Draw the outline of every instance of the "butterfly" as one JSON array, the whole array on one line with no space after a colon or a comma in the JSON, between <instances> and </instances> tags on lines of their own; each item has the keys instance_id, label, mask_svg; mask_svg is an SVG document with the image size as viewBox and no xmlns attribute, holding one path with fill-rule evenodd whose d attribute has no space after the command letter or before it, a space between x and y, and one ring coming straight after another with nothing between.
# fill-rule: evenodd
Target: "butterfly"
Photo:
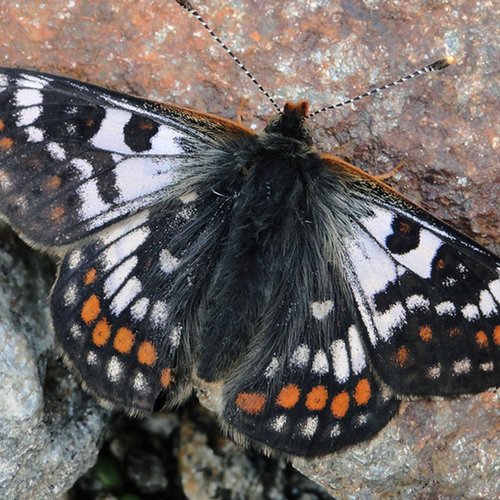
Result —
<instances>
[{"instance_id":1,"label":"butterfly","mask_svg":"<svg viewBox=\"0 0 500 500\"><path fill-rule=\"evenodd\" d=\"M402 396L473 394L499 385L500 259L401 196L380 181L339 158L316 151L307 127L308 103L287 103L282 111L260 134L232 121L180 107L155 103L70 79L27 70L0 68L0 213L27 242L60 258L58 276L50 297L51 321L65 360L81 378L84 386L104 404L138 414L179 405L195 390L230 433L262 449L291 457L323 455L372 437L396 414Z\"/></svg>"}]
</instances>

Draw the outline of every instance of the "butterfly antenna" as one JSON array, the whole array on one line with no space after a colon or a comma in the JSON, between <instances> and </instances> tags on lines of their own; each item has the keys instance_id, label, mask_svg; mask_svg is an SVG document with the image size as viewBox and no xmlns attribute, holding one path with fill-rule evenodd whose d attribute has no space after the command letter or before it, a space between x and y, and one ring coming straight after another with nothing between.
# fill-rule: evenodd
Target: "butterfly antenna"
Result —
<instances>
[{"instance_id":1,"label":"butterfly antenna","mask_svg":"<svg viewBox=\"0 0 500 500\"><path fill-rule=\"evenodd\" d=\"M403 83L423 74L443 69L454 63L454 59L452 56L448 56L422 68L417 70L412 73L397 80L379 87L375 88L357 96L348 99L342 102L324 107L309 114L306 118L310 118L323 112L332 109L338 108L355 102L367 97L374 95L392 87Z\"/></svg>"},{"instance_id":2,"label":"butterfly antenna","mask_svg":"<svg viewBox=\"0 0 500 500\"><path fill-rule=\"evenodd\" d=\"M198 20L201 24L208 32L213 39L220 45L246 75L268 99L277 111L278 113L282 113L281 109L270 95L250 72L240 60L212 29L204 19L187 0L176 0L176 2Z\"/></svg>"}]
</instances>

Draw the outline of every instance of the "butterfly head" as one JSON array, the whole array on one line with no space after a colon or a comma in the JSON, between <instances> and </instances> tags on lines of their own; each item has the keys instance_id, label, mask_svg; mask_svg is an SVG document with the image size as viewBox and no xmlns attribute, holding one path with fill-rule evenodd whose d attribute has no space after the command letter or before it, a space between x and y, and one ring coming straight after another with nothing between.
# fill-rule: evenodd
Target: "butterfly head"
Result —
<instances>
[{"instance_id":1,"label":"butterfly head","mask_svg":"<svg viewBox=\"0 0 500 500\"><path fill-rule=\"evenodd\" d=\"M283 112L266 127L265 132L269 134L280 134L286 137L311 145L312 141L309 131L305 123L306 118L308 114L309 104L308 102L303 100L296 103L287 102L284 107Z\"/></svg>"}]
</instances>

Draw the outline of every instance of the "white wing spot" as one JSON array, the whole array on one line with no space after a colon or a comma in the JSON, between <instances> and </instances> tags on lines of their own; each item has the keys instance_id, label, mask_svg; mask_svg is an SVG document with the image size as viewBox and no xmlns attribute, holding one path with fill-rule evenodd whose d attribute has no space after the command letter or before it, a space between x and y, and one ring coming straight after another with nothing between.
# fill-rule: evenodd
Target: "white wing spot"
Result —
<instances>
[{"instance_id":1,"label":"white wing spot","mask_svg":"<svg viewBox=\"0 0 500 500\"><path fill-rule=\"evenodd\" d=\"M488 372L493 371L493 362L487 362L485 363L481 363L480 366L480 370Z\"/></svg>"},{"instance_id":2,"label":"white wing spot","mask_svg":"<svg viewBox=\"0 0 500 500\"><path fill-rule=\"evenodd\" d=\"M332 300L327 300L322 302L311 302L311 308L312 314L317 320L321 320L328 316L329 313L333 310L334 304Z\"/></svg>"},{"instance_id":3,"label":"white wing spot","mask_svg":"<svg viewBox=\"0 0 500 500\"><path fill-rule=\"evenodd\" d=\"M455 315L456 311L456 308L454 304L450 301L445 301L438 304L436 304L435 309L438 315L442 316L447 315L451 315L451 316Z\"/></svg>"},{"instance_id":4,"label":"white wing spot","mask_svg":"<svg viewBox=\"0 0 500 500\"><path fill-rule=\"evenodd\" d=\"M290 360L290 364L299 368L305 368L309 361L310 354L310 350L308 346L304 344L300 344L294 351L292 355Z\"/></svg>"},{"instance_id":5,"label":"white wing spot","mask_svg":"<svg viewBox=\"0 0 500 500\"><path fill-rule=\"evenodd\" d=\"M339 437L341 433L341 428L340 424L336 423L332 428L330 432L330 436L333 438Z\"/></svg>"},{"instance_id":6,"label":"white wing spot","mask_svg":"<svg viewBox=\"0 0 500 500\"><path fill-rule=\"evenodd\" d=\"M347 350L344 340L335 340L331 345L331 349L330 347L332 357L333 369L336 380L340 383L344 383L348 380L350 373L349 362Z\"/></svg>"},{"instance_id":7,"label":"white wing spot","mask_svg":"<svg viewBox=\"0 0 500 500\"><path fill-rule=\"evenodd\" d=\"M87 362L88 365L93 366L97 365L98 361L98 357L94 351L89 351L86 358Z\"/></svg>"},{"instance_id":8,"label":"white wing spot","mask_svg":"<svg viewBox=\"0 0 500 500\"><path fill-rule=\"evenodd\" d=\"M29 106L31 107L24 108L20 110L18 116L17 125L20 127L31 125L42 113L42 106Z\"/></svg>"},{"instance_id":9,"label":"white wing spot","mask_svg":"<svg viewBox=\"0 0 500 500\"><path fill-rule=\"evenodd\" d=\"M469 372L471 368L471 363L469 359L467 358L463 358L465 359L455 361L453 365L453 370L455 374L465 374Z\"/></svg>"},{"instance_id":10,"label":"white wing spot","mask_svg":"<svg viewBox=\"0 0 500 500\"><path fill-rule=\"evenodd\" d=\"M133 304L130 310L133 319L137 321L143 320L147 313L149 305L149 299L145 297L142 297Z\"/></svg>"},{"instance_id":11,"label":"white wing spot","mask_svg":"<svg viewBox=\"0 0 500 500\"><path fill-rule=\"evenodd\" d=\"M313 437L317 429L318 423L318 418L319 417L316 416L312 417L308 417L301 427L301 432L304 437L311 438Z\"/></svg>"},{"instance_id":12,"label":"white wing spot","mask_svg":"<svg viewBox=\"0 0 500 500\"><path fill-rule=\"evenodd\" d=\"M50 155L53 159L57 160L62 161L66 159L66 153L62 147L58 144L54 142L51 142L47 144L47 148Z\"/></svg>"},{"instance_id":13,"label":"white wing spot","mask_svg":"<svg viewBox=\"0 0 500 500\"><path fill-rule=\"evenodd\" d=\"M21 78L16 83L21 87L25 87L35 89L43 89L47 84L50 80L44 77L27 74L23 74Z\"/></svg>"},{"instance_id":14,"label":"white wing spot","mask_svg":"<svg viewBox=\"0 0 500 500\"><path fill-rule=\"evenodd\" d=\"M465 319L471 321L479 318L480 316L479 310L477 306L473 304L468 304L461 309L462 313Z\"/></svg>"},{"instance_id":15,"label":"white wing spot","mask_svg":"<svg viewBox=\"0 0 500 500\"><path fill-rule=\"evenodd\" d=\"M171 330L169 337L170 342L172 346L176 348L179 346L181 338L182 330L182 326L178 325Z\"/></svg>"},{"instance_id":16,"label":"white wing spot","mask_svg":"<svg viewBox=\"0 0 500 500\"><path fill-rule=\"evenodd\" d=\"M72 284L67 287L65 292L64 295L64 304L67 308L68 307L72 305L75 304L77 297L77 288L75 284Z\"/></svg>"},{"instance_id":17,"label":"white wing spot","mask_svg":"<svg viewBox=\"0 0 500 500\"><path fill-rule=\"evenodd\" d=\"M496 279L490 283L488 287L491 293L497 302L500 302L500 279Z\"/></svg>"},{"instance_id":18,"label":"white wing spot","mask_svg":"<svg viewBox=\"0 0 500 500\"><path fill-rule=\"evenodd\" d=\"M156 301L153 305L151 309L150 315L150 319L152 323L155 327L163 326L167 320L169 315L168 312L168 308L167 304L163 301Z\"/></svg>"},{"instance_id":19,"label":"white wing spot","mask_svg":"<svg viewBox=\"0 0 500 500\"><path fill-rule=\"evenodd\" d=\"M279 361L277 357L275 356L274 355L271 361L264 372L264 377L266 378L270 378L275 375L280 365L279 366Z\"/></svg>"},{"instance_id":20,"label":"white wing spot","mask_svg":"<svg viewBox=\"0 0 500 500\"><path fill-rule=\"evenodd\" d=\"M191 192L184 195L179 198L182 203L187 204L188 204L198 199L198 194L195 192Z\"/></svg>"},{"instance_id":21,"label":"white wing spot","mask_svg":"<svg viewBox=\"0 0 500 500\"><path fill-rule=\"evenodd\" d=\"M75 250L69 254L68 261L68 265L70 269L75 269L80 263L82 259L82 254L80 250Z\"/></svg>"},{"instance_id":22,"label":"white wing spot","mask_svg":"<svg viewBox=\"0 0 500 500\"><path fill-rule=\"evenodd\" d=\"M152 324L156 327L163 326L167 320L168 316L168 308L166 303L162 301L156 301L153 305L151 310L150 317Z\"/></svg>"},{"instance_id":23,"label":"white wing spot","mask_svg":"<svg viewBox=\"0 0 500 500\"><path fill-rule=\"evenodd\" d=\"M107 248L103 254L103 262L106 271L114 267L118 263L123 261L135 252L146 240L150 233L150 229L143 227L132 231L116 241Z\"/></svg>"},{"instance_id":24,"label":"white wing spot","mask_svg":"<svg viewBox=\"0 0 500 500\"><path fill-rule=\"evenodd\" d=\"M328 360L326 354L323 350L318 350L314 356L311 371L319 375L323 375L329 372L329 367Z\"/></svg>"},{"instance_id":25,"label":"white wing spot","mask_svg":"<svg viewBox=\"0 0 500 500\"><path fill-rule=\"evenodd\" d=\"M137 391L143 391L147 388L147 384L145 376L140 372L138 372L135 376L133 382L133 388Z\"/></svg>"},{"instance_id":26,"label":"white wing spot","mask_svg":"<svg viewBox=\"0 0 500 500\"><path fill-rule=\"evenodd\" d=\"M398 255L394 255L395 259L402 264L421 277L426 279L430 278L432 270L432 263L437 252L442 245L442 240L437 237L429 231L425 230L420 230L420 239L418 247L404 254Z\"/></svg>"},{"instance_id":27,"label":"white wing spot","mask_svg":"<svg viewBox=\"0 0 500 500\"><path fill-rule=\"evenodd\" d=\"M271 424L271 428L275 431L277 432L281 432L285 425L287 421L287 417L284 415L280 415L273 419L273 420Z\"/></svg>"},{"instance_id":28,"label":"white wing spot","mask_svg":"<svg viewBox=\"0 0 500 500\"><path fill-rule=\"evenodd\" d=\"M491 294L488 290L482 290L480 294L479 307L482 313L485 317L489 317L493 315L493 314L497 312L497 308L494 300Z\"/></svg>"},{"instance_id":29,"label":"white wing spot","mask_svg":"<svg viewBox=\"0 0 500 500\"><path fill-rule=\"evenodd\" d=\"M407 308L411 311L420 310L428 310L430 306L430 301L422 295L415 294L410 296L406 299L406 304Z\"/></svg>"},{"instance_id":30,"label":"white wing spot","mask_svg":"<svg viewBox=\"0 0 500 500\"><path fill-rule=\"evenodd\" d=\"M364 369L366 365L366 361L364 349L361 340L359 333L357 329L354 325L351 325L348 330L348 334L350 354L352 369L354 374L358 374ZM335 361L334 366L335 368Z\"/></svg>"},{"instance_id":31,"label":"white wing spot","mask_svg":"<svg viewBox=\"0 0 500 500\"><path fill-rule=\"evenodd\" d=\"M22 88L15 93L15 104L20 107L35 106L42 104L43 100L43 96L41 92L36 89Z\"/></svg>"},{"instance_id":32,"label":"white wing spot","mask_svg":"<svg viewBox=\"0 0 500 500\"><path fill-rule=\"evenodd\" d=\"M110 382L117 382L121 378L123 371L123 365L116 356L113 356L108 363L106 372Z\"/></svg>"},{"instance_id":33,"label":"white wing spot","mask_svg":"<svg viewBox=\"0 0 500 500\"><path fill-rule=\"evenodd\" d=\"M170 274L178 268L180 264L180 260L172 255L167 249L163 249L160 253L160 266L163 272Z\"/></svg>"},{"instance_id":34,"label":"white wing spot","mask_svg":"<svg viewBox=\"0 0 500 500\"><path fill-rule=\"evenodd\" d=\"M441 368L440 364L432 366L428 369L427 374L428 378L435 379L439 378L439 377L441 373Z\"/></svg>"},{"instance_id":35,"label":"white wing spot","mask_svg":"<svg viewBox=\"0 0 500 500\"><path fill-rule=\"evenodd\" d=\"M93 168L91 163L85 159L75 158L70 161L70 164L76 169L77 169L80 174L80 179L87 179L91 177L93 173Z\"/></svg>"},{"instance_id":36,"label":"white wing spot","mask_svg":"<svg viewBox=\"0 0 500 500\"><path fill-rule=\"evenodd\" d=\"M28 136L28 141L37 143L38 142L42 142L44 139L44 134L41 128L30 126L26 128L26 132Z\"/></svg>"},{"instance_id":37,"label":"white wing spot","mask_svg":"<svg viewBox=\"0 0 500 500\"><path fill-rule=\"evenodd\" d=\"M359 237L347 243L347 250L358 282L362 292L368 297L372 297L381 291L386 289L389 283L396 281L398 275L395 264L383 249L374 241L364 233L359 233Z\"/></svg>"},{"instance_id":38,"label":"white wing spot","mask_svg":"<svg viewBox=\"0 0 500 500\"><path fill-rule=\"evenodd\" d=\"M79 208L79 212L83 220L88 220L110 209L110 204L105 202L101 197L96 179L88 179L78 187L77 192L81 202L81 207Z\"/></svg>"},{"instance_id":39,"label":"white wing spot","mask_svg":"<svg viewBox=\"0 0 500 500\"><path fill-rule=\"evenodd\" d=\"M81 338L83 334L83 333L81 329L78 325L75 324L71 326L70 331L70 332L72 336L75 340Z\"/></svg>"}]
</instances>

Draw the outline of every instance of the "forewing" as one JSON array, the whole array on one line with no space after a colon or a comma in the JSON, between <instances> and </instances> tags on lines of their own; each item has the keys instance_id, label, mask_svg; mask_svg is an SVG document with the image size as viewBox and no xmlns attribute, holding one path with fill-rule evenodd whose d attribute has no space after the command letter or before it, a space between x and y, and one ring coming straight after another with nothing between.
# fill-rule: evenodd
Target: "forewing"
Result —
<instances>
[{"instance_id":1,"label":"forewing","mask_svg":"<svg viewBox=\"0 0 500 500\"><path fill-rule=\"evenodd\" d=\"M230 199L217 196L209 190L205 193L188 193L180 199L174 199L141 212L105 230L85 245L71 250L64 259L52 294L51 311L56 336L66 358L79 374L88 389L102 401L129 411L150 411L164 405L171 406L180 402L190 393L192 362L191 353L192 331L197 328L197 317L199 305L206 293L206 287L227 228L227 217L231 203Z\"/></svg>"},{"instance_id":2,"label":"forewing","mask_svg":"<svg viewBox=\"0 0 500 500\"><path fill-rule=\"evenodd\" d=\"M349 264L347 268L350 284L367 330L366 341L373 364L383 381L399 394L431 395L448 395L479 392L499 385L500 379L499 353L500 339L500 260L494 255L416 206L405 200L375 181L366 178L351 184L352 202L356 216L352 218L352 232L345 235L344 242Z\"/></svg>"},{"instance_id":3,"label":"forewing","mask_svg":"<svg viewBox=\"0 0 500 500\"><path fill-rule=\"evenodd\" d=\"M251 135L249 131L231 122L182 109L146 101L69 79L25 70L0 69L0 211L28 240L43 246L53 247L71 243L150 206L163 198L186 179L200 178L214 166L208 160L207 152L223 151L231 140Z\"/></svg>"}]
</instances>

